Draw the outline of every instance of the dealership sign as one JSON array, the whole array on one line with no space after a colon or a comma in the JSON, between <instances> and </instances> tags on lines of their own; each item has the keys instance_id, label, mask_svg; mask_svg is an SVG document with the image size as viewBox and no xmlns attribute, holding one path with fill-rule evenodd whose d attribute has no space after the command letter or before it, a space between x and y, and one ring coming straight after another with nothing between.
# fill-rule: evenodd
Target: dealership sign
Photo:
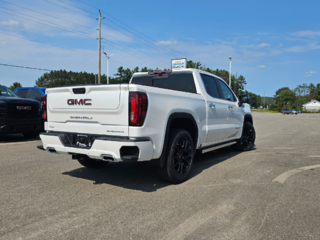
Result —
<instances>
[{"instance_id":1,"label":"dealership sign","mask_svg":"<svg viewBox=\"0 0 320 240\"><path fill-rule=\"evenodd\" d=\"M172 59L171 62L171 68L172 70L177 69L182 69L187 68L187 59L185 58L181 58L183 59Z\"/></svg>"}]
</instances>

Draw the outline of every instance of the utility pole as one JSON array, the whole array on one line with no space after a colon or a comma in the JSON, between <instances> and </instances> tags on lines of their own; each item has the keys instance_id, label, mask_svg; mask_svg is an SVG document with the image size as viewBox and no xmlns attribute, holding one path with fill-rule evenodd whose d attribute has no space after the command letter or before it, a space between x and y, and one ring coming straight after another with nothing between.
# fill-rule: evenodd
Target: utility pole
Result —
<instances>
[{"instance_id":1,"label":"utility pole","mask_svg":"<svg viewBox=\"0 0 320 240\"><path fill-rule=\"evenodd\" d=\"M265 107L265 90L264 92L264 109Z\"/></svg>"},{"instance_id":2,"label":"utility pole","mask_svg":"<svg viewBox=\"0 0 320 240\"><path fill-rule=\"evenodd\" d=\"M229 86L231 89L231 59L233 58L229 57L230 61L230 65L229 76Z\"/></svg>"},{"instance_id":3,"label":"utility pole","mask_svg":"<svg viewBox=\"0 0 320 240\"><path fill-rule=\"evenodd\" d=\"M99 31L98 46L98 84L100 84L101 83L101 12L99 9L99 18L95 20L99 20L99 29L96 29ZM105 19L105 17L102 18L103 19Z\"/></svg>"},{"instance_id":4,"label":"utility pole","mask_svg":"<svg viewBox=\"0 0 320 240\"><path fill-rule=\"evenodd\" d=\"M101 13L99 9L99 31L98 29L99 33L98 46L98 82L100 85L101 79Z\"/></svg>"},{"instance_id":5,"label":"utility pole","mask_svg":"<svg viewBox=\"0 0 320 240\"><path fill-rule=\"evenodd\" d=\"M109 60L111 57L112 55L113 57L113 54L109 55L108 56L106 52L102 52L106 55L107 59L107 84L109 84Z\"/></svg>"}]
</instances>

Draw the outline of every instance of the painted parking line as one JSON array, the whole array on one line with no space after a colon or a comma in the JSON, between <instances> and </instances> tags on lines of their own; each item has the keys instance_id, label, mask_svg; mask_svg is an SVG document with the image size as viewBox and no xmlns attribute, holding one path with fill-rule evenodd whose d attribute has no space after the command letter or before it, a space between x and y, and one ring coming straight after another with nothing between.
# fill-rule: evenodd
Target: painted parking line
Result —
<instances>
[{"instance_id":1,"label":"painted parking line","mask_svg":"<svg viewBox=\"0 0 320 240\"><path fill-rule=\"evenodd\" d=\"M37 141L26 141L22 142L16 142L2 143L0 141L0 146L16 145L28 143L35 142Z\"/></svg>"},{"instance_id":2,"label":"painted parking line","mask_svg":"<svg viewBox=\"0 0 320 240\"><path fill-rule=\"evenodd\" d=\"M320 155L311 155L307 157L316 158L320 158Z\"/></svg>"},{"instance_id":3,"label":"painted parking line","mask_svg":"<svg viewBox=\"0 0 320 240\"><path fill-rule=\"evenodd\" d=\"M305 170L309 170L317 168L320 168L320 165L311 165L313 166L308 166L295 169L288 171L284 173L283 173L274 179L272 182L278 182L283 184L289 177L295 174Z\"/></svg>"},{"instance_id":4,"label":"painted parking line","mask_svg":"<svg viewBox=\"0 0 320 240\"><path fill-rule=\"evenodd\" d=\"M281 149L285 150L290 149L295 149L292 147L274 147L271 149Z\"/></svg>"}]
</instances>

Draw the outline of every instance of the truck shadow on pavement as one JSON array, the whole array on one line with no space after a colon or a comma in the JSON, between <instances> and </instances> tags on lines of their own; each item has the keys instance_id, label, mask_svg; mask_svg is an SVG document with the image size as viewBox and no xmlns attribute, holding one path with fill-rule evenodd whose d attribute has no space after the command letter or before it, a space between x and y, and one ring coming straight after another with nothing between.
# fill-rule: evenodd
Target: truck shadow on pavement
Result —
<instances>
[{"instance_id":1,"label":"truck shadow on pavement","mask_svg":"<svg viewBox=\"0 0 320 240\"><path fill-rule=\"evenodd\" d=\"M3 134L5 135L0 135L0 144L10 143L23 142L37 141L40 140L40 137L31 138L27 138L25 137L21 134Z\"/></svg>"},{"instance_id":2,"label":"truck shadow on pavement","mask_svg":"<svg viewBox=\"0 0 320 240\"><path fill-rule=\"evenodd\" d=\"M119 163L109 163L106 167L99 169L91 169L83 167L67 172L62 173L62 174L77 178L93 181L93 184L108 184L128 189L146 192L153 192L165 187L172 185L160 179L157 175L157 168L152 166L147 162L141 162L133 163L121 162ZM217 150L196 157L193 168L187 181L189 181L203 171L209 168L241 153L242 152L231 151L233 150L229 147Z\"/></svg>"}]
</instances>

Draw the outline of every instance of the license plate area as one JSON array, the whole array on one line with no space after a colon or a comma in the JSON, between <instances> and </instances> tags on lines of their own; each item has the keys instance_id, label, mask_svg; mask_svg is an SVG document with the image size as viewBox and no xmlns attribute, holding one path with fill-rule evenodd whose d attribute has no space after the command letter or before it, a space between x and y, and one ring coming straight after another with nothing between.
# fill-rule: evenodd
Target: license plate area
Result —
<instances>
[{"instance_id":1,"label":"license plate area","mask_svg":"<svg viewBox=\"0 0 320 240\"><path fill-rule=\"evenodd\" d=\"M91 148L92 144L90 137L91 136L81 134L77 134L76 137L76 147L80 148L89 149Z\"/></svg>"},{"instance_id":2,"label":"license plate area","mask_svg":"<svg viewBox=\"0 0 320 240\"><path fill-rule=\"evenodd\" d=\"M68 133L63 133L58 135L61 142L65 147L69 147L85 149L89 149L91 148L94 141L95 140L93 136L88 134L78 134L74 133L66 134Z\"/></svg>"}]
</instances>

